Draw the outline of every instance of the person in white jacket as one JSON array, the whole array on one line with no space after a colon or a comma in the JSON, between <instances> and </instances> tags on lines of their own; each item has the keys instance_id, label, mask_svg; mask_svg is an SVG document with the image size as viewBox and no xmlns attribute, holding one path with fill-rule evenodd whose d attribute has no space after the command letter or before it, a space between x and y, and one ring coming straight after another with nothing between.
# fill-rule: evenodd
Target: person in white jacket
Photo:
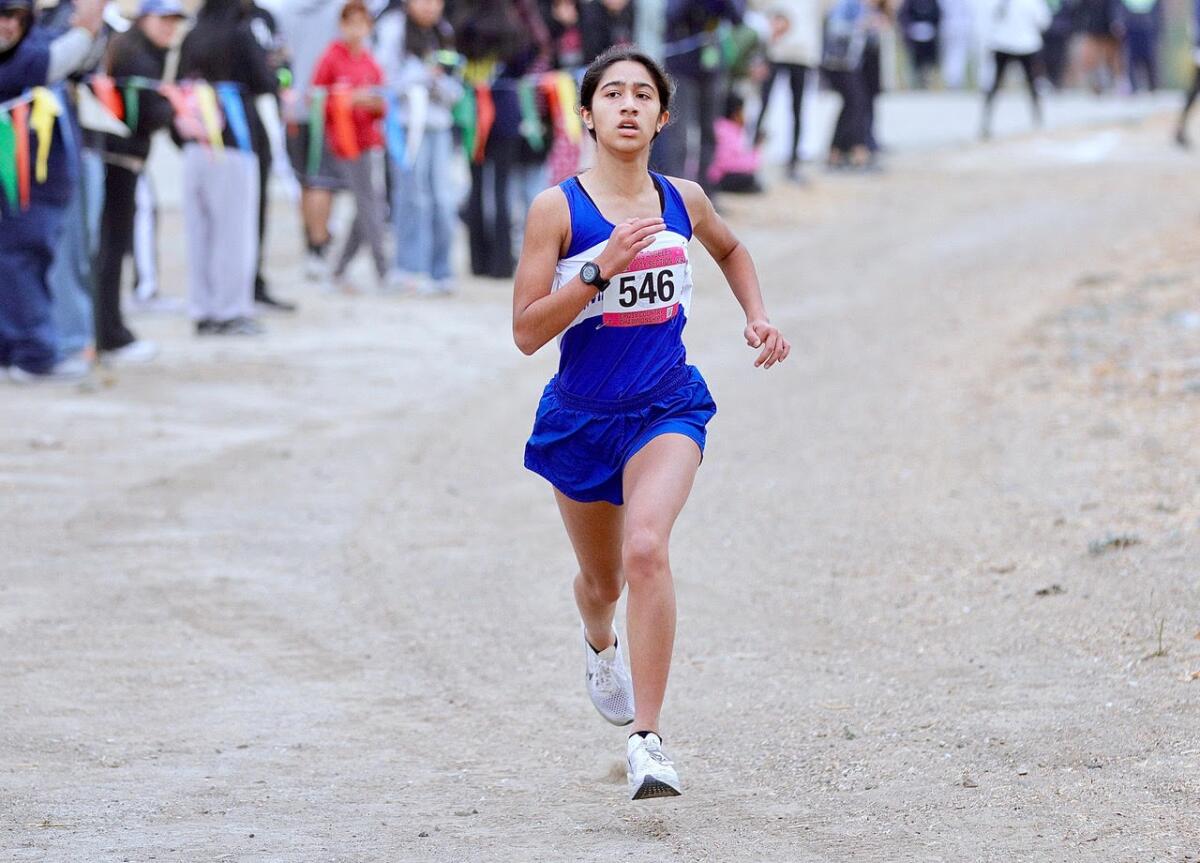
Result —
<instances>
[{"instance_id":1,"label":"person in white jacket","mask_svg":"<svg viewBox=\"0 0 1200 863\"><path fill-rule=\"evenodd\" d=\"M992 84L985 96L982 129L982 138L990 138L991 120L994 100L1003 82L1005 72L1010 62L1019 63L1025 73L1035 125L1041 126L1042 115L1037 86L1040 59L1039 55L1043 45L1043 33L1050 24L1051 14L1045 0L993 0L985 5L983 23L986 34L987 45L993 56L995 70Z\"/></svg>"},{"instance_id":2,"label":"person in white jacket","mask_svg":"<svg viewBox=\"0 0 1200 863\"><path fill-rule=\"evenodd\" d=\"M803 98L809 72L819 64L821 51L821 0L758 0L752 6L767 15L771 26L766 52L770 67L770 72L762 87L760 111L755 130L761 129L767 110L771 92L776 81L781 75L787 78L791 90L792 124L792 136L787 169L789 179L799 179L800 143L801 139Z\"/></svg>"}]
</instances>

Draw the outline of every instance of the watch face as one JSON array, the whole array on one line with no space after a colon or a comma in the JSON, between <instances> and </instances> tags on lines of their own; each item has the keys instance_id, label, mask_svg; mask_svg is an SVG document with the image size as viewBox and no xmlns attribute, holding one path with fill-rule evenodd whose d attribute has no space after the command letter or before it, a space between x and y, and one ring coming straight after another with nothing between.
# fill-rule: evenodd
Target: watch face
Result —
<instances>
[{"instance_id":1,"label":"watch face","mask_svg":"<svg viewBox=\"0 0 1200 863\"><path fill-rule=\"evenodd\" d=\"M589 262L584 264L581 270L581 280L587 284L594 284L599 278L599 268L595 263Z\"/></svg>"}]
</instances>

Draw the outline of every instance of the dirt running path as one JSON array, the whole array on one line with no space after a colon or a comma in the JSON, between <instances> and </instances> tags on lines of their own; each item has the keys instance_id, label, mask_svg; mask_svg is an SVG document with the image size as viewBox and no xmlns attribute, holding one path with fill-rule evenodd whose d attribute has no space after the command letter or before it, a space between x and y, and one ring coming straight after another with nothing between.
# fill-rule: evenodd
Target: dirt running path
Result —
<instances>
[{"instance_id":1,"label":"dirt running path","mask_svg":"<svg viewBox=\"0 0 1200 863\"><path fill-rule=\"evenodd\" d=\"M6 527L0 537L0 859L19 861L1093 860L1184 863L1200 856L1200 679L1200 493L1200 322L1195 161L1165 150L1166 126L1153 123L898 158L884 178L821 178L813 189L729 204L732 221L756 255L774 315L797 344L791 362L767 375L752 369L734 303L703 264L688 342L720 405L705 464L672 548L682 617L664 732L688 789L679 802L626 802L622 733L599 720L583 694L568 549L547 487L520 467L521 447L554 355L523 359L508 340L508 287L478 283L452 302L304 294L301 317L272 321L268 338L238 343L194 340L177 319L139 322L167 347L161 364L108 376L93 393L5 390L0 398L0 486Z\"/></svg>"}]
</instances>

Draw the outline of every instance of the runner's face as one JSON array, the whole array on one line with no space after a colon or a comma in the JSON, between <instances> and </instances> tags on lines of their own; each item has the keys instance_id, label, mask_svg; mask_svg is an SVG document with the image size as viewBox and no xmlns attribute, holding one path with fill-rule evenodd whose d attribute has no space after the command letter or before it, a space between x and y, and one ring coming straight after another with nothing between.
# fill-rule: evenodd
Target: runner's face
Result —
<instances>
[{"instance_id":1,"label":"runner's face","mask_svg":"<svg viewBox=\"0 0 1200 863\"><path fill-rule=\"evenodd\" d=\"M606 70L593 96L590 109L583 109L583 121L596 132L598 142L616 150L633 152L647 147L669 118L668 112L662 112L659 93L647 69L640 63L633 61L619 61Z\"/></svg>"},{"instance_id":2,"label":"runner's face","mask_svg":"<svg viewBox=\"0 0 1200 863\"><path fill-rule=\"evenodd\" d=\"M27 11L23 9L0 9L0 51L6 51L13 47L20 39L24 31L28 15Z\"/></svg>"}]
</instances>

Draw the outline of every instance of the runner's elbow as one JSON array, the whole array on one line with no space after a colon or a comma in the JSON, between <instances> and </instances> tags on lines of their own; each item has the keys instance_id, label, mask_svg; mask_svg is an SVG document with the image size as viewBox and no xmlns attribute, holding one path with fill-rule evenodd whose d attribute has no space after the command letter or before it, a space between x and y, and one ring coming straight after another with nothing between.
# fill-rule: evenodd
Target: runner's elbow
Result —
<instances>
[{"instance_id":1,"label":"runner's elbow","mask_svg":"<svg viewBox=\"0 0 1200 863\"><path fill-rule=\"evenodd\" d=\"M532 355L546 342L538 338L536 333L530 332L527 326L524 326L520 320L515 320L513 327L513 336L515 344L522 353L527 356Z\"/></svg>"}]
</instances>

